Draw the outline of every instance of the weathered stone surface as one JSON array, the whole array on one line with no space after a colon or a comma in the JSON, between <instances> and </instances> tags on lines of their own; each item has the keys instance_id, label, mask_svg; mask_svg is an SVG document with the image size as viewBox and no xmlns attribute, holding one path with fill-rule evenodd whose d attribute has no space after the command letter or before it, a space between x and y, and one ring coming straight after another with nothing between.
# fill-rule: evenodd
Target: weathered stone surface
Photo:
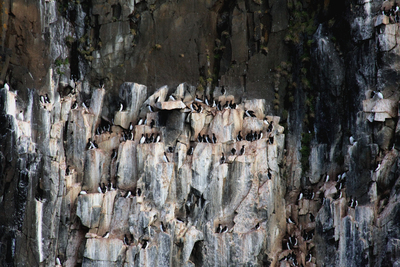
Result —
<instances>
[{"instance_id":1,"label":"weathered stone surface","mask_svg":"<svg viewBox=\"0 0 400 267\"><path fill-rule=\"evenodd\" d=\"M87 240L85 249L84 256L85 257L92 260L117 262L119 256L124 254L125 248L122 241L118 239L92 238Z\"/></svg>"},{"instance_id":2,"label":"weathered stone surface","mask_svg":"<svg viewBox=\"0 0 400 267\"><path fill-rule=\"evenodd\" d=\"M99 225L101 209L102 209L103 198L103 194L99 193L94 194L80 195L78 199L77 210L77 215L80 219L83 225L89 228L97 228Z\"/></svg>"}]
</instances>

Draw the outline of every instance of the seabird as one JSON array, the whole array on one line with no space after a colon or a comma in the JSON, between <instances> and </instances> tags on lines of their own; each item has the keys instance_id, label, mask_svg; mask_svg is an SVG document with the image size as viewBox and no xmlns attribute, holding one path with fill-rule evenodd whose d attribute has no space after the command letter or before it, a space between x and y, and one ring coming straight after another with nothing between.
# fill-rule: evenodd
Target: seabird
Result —
<instances>
[{"instance_id":1,"label":"seabird","mask_svg":"<svg viewBox=\"0 0 400 267\"><path fill-rule=\"evenodd\" d=\"M212 107L216 107L217 106L216 103L215 98L213 101Z\"/></svg>"},{"instance_id":2,"label":"seabird","mask_svg":"<svg viewBox=\"0 0 400 267\"><path fill-rule=\"evenodd\" d=\"M173 153L174 151L174 147L170 146L168 148L168 153Z\"/></svg>"},{"instance_id":3,"label":"seabird","mask_svg":"<svg viewBox=\"0 0 400 267\"><path fill-rule=\"evenodd\" d=\"M217 139L214 133L213 132L212 141L214 144L217 142Z\"/></svg>"},{"instance_id":4,"label":"seabird","mask_svg":"<svg viewBox=\"0 0 400 267\"><path fill-rule=\"evenodd\" d=\"M164 152L164 154L163 158L164 162L168 163L169 161L167 157L166 152Z\"/></svg>"},{"instance_id":5,"label":"seabird","mask_svg":"<svg viewBox=\"0 0 400 267\"><path fill-rule=\"evenodd\" d=\"M270 169L268 169L268 174L267 175L269 180L271 180L272 176L271 171L270 173Z\"/></svg>"},{"instance_id":6,"label":"seabird","mask_svg":"<svg viewBox=\"0 0 400 267\"><path fill-rule=\"evenodd\" d=\"M40 95L40 102L43 104L45 104L45 99L44 95Z\"/></svg>"},{"instance_id":7,"label":"seabird","mask_svg":"<svg viewBox=\"0 0 400 267\"><path fill-rule=\"evenodd\" d=\"M146 125L147 125L147 118L145 119L143 124Z\"/></svg>"},{"instance_id":8,"label":"seabird","mask_svg":"<svg viewBox=\"0 0 400 267\"><path fill-rule=\"evenodd\" d=\"M200 144L203 140L203 139L200 133L199 132L197 140Z\"/></svg>"},{"instance_id":9,"label":"seabird","mask_svg":"<svg viewBox=\"0 0 400 267\"><path fill-rule=\"evenodd\" d=\"M222 230L221 225L220 223L216 229L216 233L221 233Z\"/></svg>"},{"instance_id":10,"label":"seabird","mask_svg":"<svg viewBox=\"0 0 400 267\"><path fill-rule=\"evenodd\" d=\"M79 195L86 195L87 193L88 192L81 190L83 191L80 191Z\"/></svg>"},{"instance_id":11,"label":"seabird","mask_svg":"<svg viewBox=\"0 0 400 267\"><path fill-rule=\"evenodd\" d=\"M195 100L195 101L199 102L203 102L204 101L199 98L198 97L196 93Z\"/></svg>"},{"instance_id":12,"label":"seabird","mask_svg":"<svg viewBox=\"0 0 400 267\"><path fill-rule=\"evenodd\" d=\"M133 132L130 132L130 140L133 141L134 140L134 136Z\"/></svg>"},{"instance_id":13,"label":"seabird","mask_svg":"<svg viewBox=\"0 0 400 267\"><path fill-rule=\"evenodd\" d=\"M302 191L299 195L298 200L301 200L303 198L303 194Z\"/></svg>"},{"instance_id":14,"label":"seabird","mask_svg":"<svg viewBox=\"0 0 400 267\"><path fill-rule=\"evenodd\" d=\"M220 164L224 164L225 162L225 157L223 152L222 155L220 159Z\"/></svg>"},{"instance_id":15,"label":"seabird","mask_svg":"<svg viewBox=\"0 0 400 267\"><path fill-rule=\"evenodd\" d=\"M306 257L306 259L305 257L306 262L311 262L312 258L312 256L310 252Z\"/></svg>"},{"instance_id":16,"label":"seabird","mask_svg":"<svg viewBox=\"0 0 400 267\"><path fill-rule=\"evenodd\" d=\"M222 107L221 102L220 100L217 105L217 109L220 111L222 111Z\"/></svg>"},{"instance_id":17,"label":"seabird","mask_svg":"<svg viewBox=\"0 0 400 267\"><path fill-rule=\"evenodd\" d=\"M124 238L124 244L128 246L129 246L129 241L125 233Z\"/></svg>"},{"instance_id":18,"label":"seabird","mask_svg":"<svg viewBox=\"0 0 400 267\"><path fill-rule=\"evenodd\" d=\"M258 139L262 139L263 137L263 133L261 130L258 136Z\"/></svg>"},{"instance_id":19,"label":"seabird","mask_svg":"<svg viewBox=\"0 0 400 267\"><path fill-rule=\"evenodd\" d=\"M72 106L71 108L73 109L73 110L78 108L78 104L77 101L75 101Z\"/></svg>"},{"instance_id":20,"label":"seabird","mask_svg":"<svg viewBox=\"0 0 400 267\"><path fill-rule=\"evenodd\" d=\"M196 110L194 102L193 102L190 104L190 108L192 112L195 112Z\"/></svg>"},{"instance_id":21,"label":"seabird","mask_svg":"<svg viewBox=\"0 0 400 267\"><path fill-rule=\"evenodd\" d=\"M85 103L86 102L82 102L82 106L87 112L88 108Z\"/></svg>"},{"instance_id":22,"label":"seabird","mask_svg":"<svg viewBox=\"0 0 400 267\"><path fill-rule=\"evenodd\" d=\"M154 111L151 105L147 105L148 108L150 112L154 112Z\"/></svg>"},{"instance_id":23,"label":"seabird","mask_svg":"<svg viewBox=\"0 0 400 267\"><path fill-rule=\"evenodd\" d=\"M9 87L10 88L8 84L9 83L5 83L3 88L4 88L8 91L9 91Z\"/></svg>"},{"instance_id":24,"label":"seabird","mask_svg":"<svg viewBox=\"0 0 400 267\"><path fill-rule=\"evenodd\" d=\"M211 141L208 134L207 136L206 134L205 139L207 143L211 143Z\"/></svg>"},{"instance_id":25,"label":"seabird","mask_svg":"<svg viewBox=\"0 0 400 267\"><path fill-rule=\"evenodd\" d=\"M140 144L144 144L146 140L146 138L143 133L142 136L139 142Z\"/></svg>"},{"instance_id":26,"label":"seabird","mask_svg":"<svg viewBox=\"0 0 400 267\"><path fill-rule=\"evenodd\" d=\"M103 193L102 190L100 183L99 182L99 187L97 189L99 193Z\"/></svg>"},{"instance_id":27,"label":"seabird","mask_svg":"<svg viewBox=\"0 0 400 267\"><path fill-rule=\"evenodd\" d=\"M259 222L258 222L255 227L255 228L257 231L260 227Z\"/></svg>"},{"instance_id":28,"label":"seabird","mask_svg":"<svg viewBox=\"0 0 400 267\"><path fill-rule=\"evenodd\" d=\"M95 149L96 147L95 143L93 142L92 141L90 137L89 140L89 148L87 149Z\"/></svg>"},{"instance_id":29,"label":"seabird","mask_svg":"<svg viewBox=\"0 0 400 267\"><path fill-rule=\"evenodd\" d=\"M70 167L69 169L70 165L68 165L66 169L66 173L65 171L66 175L70 175Z\"/></svg>"},{"instance_id":30,"label":"seabird","mask_svg":"<svg viewBox=\"0 0 400 267\"><path fill-rule=\"evenodd\" d=\"M120 103L120 107L119 111L121 112L123 109L124 108L123 103Z\"/></svg>"},{"instance_id":31,"label":"seabird","mask_svg":"<svg viewBox=\"0 0 400 267\"><path fill-rule=\"evenodd\" d=\"M46 103L50 103L50 100L47 93L45 95L45 101Z\"/></svg>"},{"instance_id":32,"label":"seabird","mask_svg":"<svg viewBox=\"0 0 400 267\"><path fill-rule=\"evenodd\" d=\"M129 131L132 131L133 130L133 126L132 122L130 122L129 126L128 130L129 128Z\"/></svg>"},{"instance_id":33,"label":"seabird","mask_svg":"<svg viewBox=\"0 0 400 267\"><path fill-rule=\"evenodd\" d=\"M241 131L239 131L239 132L236 139L238 140L236 141L242 141L243 139L241 135Z\"/></svg>"},{"instance_id":34,"label":"seabird","mask_svg":"<svg viewBox=\"0 0 400 267\"><path fill-rule=\"evenodd\" d=\"M224 86L222 86L221 90L221 94L224 95L226 94L226 90Z\"/></svg>"},{"instance_id":35,"label":"seabird","mask_svg":"<svg viewBox=\"0 0 400 267\"><path fill-rule=\"evenodd\" d=\"M231 152L233 156L236 152L236 149L234 148L233 149L232 147Z\"/></svg>"},{"instance_id":36,"label":"seabird","mask_svg":"<svg viewBox=\"0 0 400 267\"><path fill-rule=\"evenodd\" d=\"M193 154L193 150L194 150L193 146L190 146L189 150L187 151L187 155L192 155Z\"/></svg>"},{"instance_id":37,"label":"seabird","mask_svg":"<svg viewBox=\"0 0 400 267\"><path fill-rule=\"evenodd\" d=\"M142 125L143 123L143 119L141 117L138 122L138 125Z\"/></svg>"},{"instance_id":38,"label":"seabird","mask_svg":"<svg viewBox=\"0 0 400 267\"><path fill-rule=\"evenodd\" d=\"M108 238L109 236L109 232L106 232L102 237L104 238Z\"/></svg>"},{"instance_id":39,"label":"seabird","mask_svg":"<svg viewBox=\"0 0 400 267\"><path fill-rule=\"evenodd\" d=\"M140 198L142 192L140 188L138 188L137 190L137 194Z\"/></svg>"},{"instance_id":40,"label":"seabird","mask_svg":"<svg viewBox=\"0 0 400 267\"><path fill-rule=\"evenodd\" d=\"M155 124L154 118L150 123L150 127L153 128Z\"/></svg>"},{"instance_id":41,"label":"seabird","mask_svg":"<svg viewBox=\"0 0 400 267\"><path fill-rule=\"evenodd\" d=\"M378 91L379 92L374 91L374 92L378 99L383 99L383 94L382 93Z\"/></svg>"},{"instance_id":42,"label":"seabird","mask_svg":"<svg viewBox=\"0 0 400 267\"><path fill-rule=\"evenodd\" d=\"M286 244L289 251L290 249L291 251L290 243L288 240Z\"/></svg>"},{"instance_id":43,"label":"seabird","mask_svg":"<svg viewBox=\"0 0 400 267\"><path fill-rule=\"evenodd\" d=\"M288 217L287 222L290 224L295 224L295 223L289 215L289 219Z\"/></svg>"},{"instance_id":44,"label":"seabird","mask_svg":"<svg viewBox=\"0 0 400 267\"><path fill-rule=\"evenodd\" d=\"M59 258L57 256L56 260L56 264L61 266L61 262Z\"/></svg>"},{"instance_id":45,"label":"seabird","mask_svg":"<svg viewBox=\"0 0 400 267\"><path fill-rule=\"evenodd\" d=\"M352 136L350 136L349 140L351 145L354 145L355 141L354 137Z\"/></svg>"},{"instance_id":46,"label":"seabird","mask_svg":"<svg viewBox=\"0 0 400 267\"><path fill-rule=\"evenodd\" d=\"M315 217L311 212L309 215L311 223L312 222L316 221L315 220Z\"/></svg>"},{"instance_id":47,"label":"seabird","mask_svg":"<svg viewBox=\"0 0 400 267\"><path fill-rule=\"evenodd\" d=\"M231 103L234 101L231 100L229 105L231 109L236 109L236 105L237 107L236 103Z\"/></svg>"},{"instance_id":48,"label":"seabird","mask_svg":"<svg viewBox=\"0 0 400 267\"><path fill-rule=\"evenodd\" d=\"M329 175L327 173L325 181L326 182L330 181L329 180Z\"/></svg>"},{"instance_id":49,"label":"seabird","mask_svg":"<svg viewBox=\"0 0 400 267\"><path fill-rule=\"evenodd\" d=\"M156 143L160 142L160 138L161 140L160 135L161 134L157 134L157 136L155 140L155 144Z\"/></svg>"},{"instance_id":50,"label":"seabird","mask_svg":"<svg viewBox=\"0 0 400 267\"><path fill-rule=\"evenodd\" d=\"M381 163L378 163L378 165L376 169L373 171L377 172L379 169L380 171Z\"/></svg>"},{"instance_id":51,"label":"seabird","mask_svg":"<svg viewBox=\"0 0 400 267\"><path fill-rule=\"evenodd\" d=\"M270 138L269 136L268 142L269 144L273 144L274 142L274 138L272 135Z\"/></svg>"},{"instance_id":52,"label":"seabird","mask_svg":"<svg viewBox=\"0 0 400 267\"><path fill-rule=\"evenodd\" d=\"M172 101L176 101L176 98L171 94L169 97L170 100Z\"/></svg>"},{"instance_id":53,"label":"seabird","mask_svg":"<svg viewBox=\"0 0 400 267\"><path fill-rule=\"evenodd\" d=\"M144 240L142 247L142 249L146 249L147 245L148 245L148 241L146 240Z\"/></svg>"},{"instance_id":54,"label":"seabird","mask_svg":"<svg viewBox=\"0 0 400 267\"><path fill-rule=\"evenodd\" d=\"M273 121L271 121L268 127L267 132L272 132L273 128Z\"/></svg>"},{"instance_id":55,"label":"seabird","mask_svg":"<svg viewBox=\"0 0 400 267\"><path fill-rule=\"evenodd\" d=\"M129 198L131 195L131 191L128 191L125 197L125 198Z\"/></svg>"},{"instance_id":56,"label":"seabird","mask_svg":"<svg viewBox=\"0 0 400 267\"><path fill-rule=\"evenodd\" d=\"M162 232L166 232L166 229L162 221L161 220L160 228Z\"/></svg>"},{"instance_id":57,"label":"seabird","mask_svg":"<svg viewBox=\"0 0 400 267\"><path fill-rule=\"evenodd\" d=\"M200 105L197 111L198 113L202 113L203 111L203 106Z\"/></svg>"},{"instance_id":58,"label":"seabird","mask_svg":"<svg viewBox=\"0 0 400 267\"><path fill-rule=\"evenodd\" d=\"M244 144L240 150L239 155L243 155L245 152L245 147Z\"/></svg>"},{"instance_id":59,"label":"seabird","mask_svg":"<svg viewBox=\"0 0 400 267\"><path fill-rule=\"evenodd\" d=\"M210 106L209 100L208 100L207 96L205 96L205 100L204 100L206 105L209 106Z\"/></svg>"},{"instance_id":60,"label":"seabird","mask_svg":"<svg viewBox=\"0 0 400 267\"><path fill-rule=\"evenodd\" d=\"M228 231L228 227L226 226L224 226L221 232L222 233L226 233Z\"/></svg>"},{"instance_id":61,"label":"seabird","mask_svg":"<svg viewBox=\"0 0 400 267\"><path fill-rule=\"evenodd\" d=\"M230 109L230 106L228 101L227 100L223 107L225 109Z\"/></svg>"},{"instance_id":62,"label":"seabird","mask_svg":"<svg viewBox=\"0 0 400 267\"><path fill-rule=\"evenodd\" d=\"M266 116L263 120L263 123L267 125L268 127L269 123L267 118Z\"/></svg>"},{"instance_id":63,"label":"seabird","mask_svg":"<svg viewBox=\"0 0 400 267\"><path fill-rule=\"evenodd\" d=\"M153 143L155 139L154 137L154 133L153 132L149 138L148 143Z\"/></svg>"}]
</instances>

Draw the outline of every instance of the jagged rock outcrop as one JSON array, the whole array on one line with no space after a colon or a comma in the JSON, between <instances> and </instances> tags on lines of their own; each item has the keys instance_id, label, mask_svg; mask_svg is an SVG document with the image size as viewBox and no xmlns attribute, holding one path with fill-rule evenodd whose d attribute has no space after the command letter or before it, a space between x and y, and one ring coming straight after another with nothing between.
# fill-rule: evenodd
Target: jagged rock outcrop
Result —
<instances>
[{"instance_id":1,"label":"jagged rock outcrop","mask_svg":"<svg viewBox=\"0 0 400 267\"><path fill-rule=\"evenodd\" d=\"M399 15L398 4L394 1L319 1L315 0L265 1L254 0L220 1L65 1L4 0L1 5L0 83L10 85L0 91L0 213L0 265L9 266L150 266L396 266L400 264L398 211L399 157ZM259 140L247 141L246 136L251 131L264 134ZM161 138L159 142L141 143L142 134L146 140ZM273 121L274 129L270 132L264 120ZM223 108L230 102L238 104L235 109ZM221 101L221 107L212 107L212 100ZM246 110L253 110L255 117L246 115ZM239 130L244 140L236 140Z\"/></svg>"}]
</instances>

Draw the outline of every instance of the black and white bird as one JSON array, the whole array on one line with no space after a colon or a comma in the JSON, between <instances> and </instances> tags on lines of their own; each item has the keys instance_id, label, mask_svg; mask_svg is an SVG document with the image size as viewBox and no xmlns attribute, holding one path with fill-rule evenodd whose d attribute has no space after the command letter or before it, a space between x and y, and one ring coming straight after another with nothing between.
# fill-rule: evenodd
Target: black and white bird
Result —
<instances>
[{"instance_id":1,"label":"black and white bird","mask_svg":"<svg viewBox=\"0 0 400 267\"><path fill-rule=\"evenodd\" d=\"M221 94L224 95L226 94L226 90L224 86L222 86L221 90Z\"/></svg>"},{"instance_id":2,"label":"black and white bird","mask_svg":"<svg viewBox=\"0 0 400 267\"><path fill-rule=\"evenodd\" d=\"M132 122L130 122L129 127L129 131L132 131L133 130L133 126Z\"/></svg>"},{"instance_id":3,"label":"black and white bird","mask_svg":"<svg viewBox=\"0 0 400 267\"><path fill-rule=\"evenodd\" d=\"M244 144L240 150L239 155L243 155L245 152L245 147Z\"/></svg>"},{"instance_id":4,"label":"black and white bird","mask_svg":"<svg viewBox=\"0 0 400 267\"><path fill-rule=\"evenodd\" d=\"M99 184L99 188L98 186L97 190L99 193L103 193L102 190L100 183Z\"/></svg>"},{"instance_id":5,"label":"black and white bird","mask_svg":"<svg viewBox=\"0 0 400 267\"><path fill-rule=\"evenodd\" d=\"M88 149L96 149L97 147L95 143L93 142L92 141L90 137L89 140L89 145Z\"/></svg>"},{"instance_id":6,"label":"black and white bird","mask_svg":"<svg viewBox=\"0 0 400 267\"><path fill-rule=\"evenodd\" d=\"M50 103L50 100L48 95L46 92L45 97L45 103Z\"/></svg>"},{"instance_id":7,"label":"black and white bird","mask_svg":"<svg viewBox=\"0 0 400 267\"><path fill-rule=\"evenodd\" d=\"M220 223L216 229L216 233L221 233L222 232L222 228Z\"/></svg>"},{"instance_id":8,"label":"black and white bird","mask_svg":"<svg viewBox=\"0 0 400 267\"><path fill-rule=\"evenodd\" d=\"M117 149L113 149L111 156L112 160L115 160L116 159L118 154L116 150Z\"/></svg>"},{"instance_id":9,"label":"black and white bird","mask_svg":"<svg viewBox=\"0 0 400 267\"><path fill-rule=\"evenodd\" d=\"M212 139L212 143L214 143L214 145L217 141L217 139L214 133L213 134Z\"/></svg>"},{"instance_id":10,"label":"black and white bird","mask_svg":"<svg viewBox=\"0 0 400 267\"><path fill-rule=\"evenodd\" d=\"M160 134L157 134L157 137L155 139L155 143L161 142L160 141L161 139Z\"/></svg>"},{"instance_id":11,"label":"black and white bird","mask_svg":"<svg viewBox=\"0 0 400 267\"><path fill-rule=\"evenodd\" d=\"M256 231L257 230L261 227L260 226L259 222L258 222L255 227Z\"/></svg>"},{"instance_id":12,"label":"black and white bird","mask_svg":"<svg viewBox=\"0 0 400 267\"><path fill-rule=\"evenodd\" d=\"M57 256L56 261L56 265L57 265L61 266L61 262L59 258Z\"/></svg>"},{"instance_id":13,"label":"black and white bird","mask_svg":"<svg viewBox=\"0 0 400 267\"><path fill-rule=\"evenodd\" d=\"M217 108L217 110L222 111L222 108L221 101L218 101Z\"/></svg>"},{"instance_id":14,"label":"black and white bird","mask_svg":"<svg viewBox=\"0 0 400 267\"><path fill-rule=\"evenodd\" d=\"M204 101L198 97L196 93L195 100L195 101L203 103L202 102Z\"/></svg>"},{"instance_id":15,"label":"black and white bird","mask_svg":"<svg viewBox=\"0 0 400 267\"><path fill-rule=\"evenodd\" d=\"M270 173L270 169L268 169L268 174L267 175L269 180L271 180L272 176L271 171Z\"/></svg>"},{"instance_id":16,"label":"black and white bird","mask_svg":"<svg viewBox=\"0 0 400 267\"><path fill-rule=\"evenodd\" d=\"M128 246L130 245L129 240L126 235L125 233L124 238L124 244Z\"/></svg>"},{"instance_id":17,"label":"black and white bird","mask_svg":"<svg viewBox=\"0 0 400 267\"><path fill-rule=\"evenodd\" d=\"M256 117L256 116L254 112L255 111L249 110L245 110L245 116L250 117Z\"/></svg>"},{"instance_id":18,"label":"black and white bird","mask_svg":"<svg viewBox=\"0 0 400 267\"><path fill-rule=\"evenodd\" d=\"M241 131L239 131L239 132L236 139L238 141L242 141L243 139L243 137L241 135Z\"/></svg>"},{"instance_id":19,"label":"black and white bird","mask_svg":"<svg viewBox=\"0 0 400 267\"><path fill-rule=\"evenodd\" d=\"M45 102L45 98L44 95L40 95L40 102L43 104L47 103Z\"/></svg>"},{"instance_id":20,"label":"black and white bird","mask_svg":"<svg viewBox=\"0 0 400 267\"><path fill-rule=\"evenodd\" d=\"M139 142L140 144L144 144L146 140L146 138L144 134L142 134L142 136Z\"/></svg>"},{"instance_id":21,"label":"black and white bird","mask_svg":"<svg viewBox=\"0 0 400 267\"><path fill-rule=\"evenodd\" d=\"M160 229L162 232L166 232L166 227L165 227L163 222L161 220Z\"/></svg>"},{"instance_id":22,"label":"black and white bird","mask_svg":"<svg viewBox=\"0 0 400 267\"><path fill-rule=\"evenodd\" d=\"M70 108L74 110L78 108L78 104L77 101L75 101L72 106L72 107Z\"/></svg>"},{"instance_id":23,"label":"black and white bird","mask_svg":"<svg viewBox=\"0 0 400 267\"><path fill-rule=\"evenodd\" d=\"M192 146L188 149L187 154L188 155L192 155L194 150L193 146Z\"/></svg>"},{"instance_id":24,"label":"black and white bird","mask_svg":"<svg viewBox=\"0 0 400 267\"><path fill-rule=\"evenodd\" d=\"M87 193L88 192L81 190L83 191L80 191L79 195L86 195Z\"/></svg>"},{"instance_id":25,"label":"black and white bird","mask_svg":"<svg viewBox=\"0 0 400 267\"><path fill-rule=\"evenodd\" d=\"M143 119L141 118L140 117L137 125L142 125L143 123Z\"/></svg>"},{"instance_id":26,"label":"black and white bird","mask_svg":"<svg viewBox=\"0 0 400 267\"><path fill-rule=\"evenodd\" d=\"M176 101L176 99L172 94L169 96L169 100L174 101Z\"/></svg>"},{"instance_id":27,"label":"black and white bird","mask_svg":"<svg viewBox=\"0 0 400 267\"><path fill-rule=\"evenodd\" d=\"M18 115L17 117L19 119L17 120L24 121L24 115L22 110L21 110Z\"/></svg>"},{"instance_id":28,"label":"black and white bird","mask_svg":"<svg viewBox=\"0 0 400 267\"><path fill-rule=\"evenodd\" d=\"M291 224L295 224L295 223L291 217L290 216L287 220L287 223Z\"/></svg>"},{"instance_id":29,"label":"black and white bird","mask_svg":"<svg viewBox=\"0 0 400 267\"><path fill-rule=\"evenodd\" d=\"M232 155L235 155L236 154L236 150L237 149L233 148L231 150Z\"/></svg>"},{"instance_id":30,"label":"black and white bird","mask_svg":"<svg viewBox=\"0 0 400 267\"><path fill-rule=\"evenodd\" d=\"M237 106L235 102L234 104L232 100L231 100L229 105L231 109L236 109Z\"/></svg>"},{"instance_id":31,"label":"black and white bird","mask_svg":"<svg viewBox=\"0 0 400 267\"><path fill-rule=\"evenodd\" d=\"M5 88L8 92L10 88L8 84L9 83L5 83L3 88Z\"/></svg>"},{"instance_id":32,"label":"black and white bird","mask_svg":"<svg viewBox=\"0 0 400 267\"><path fill-rule=\"evenodd\" d=\"M303 197L303 193L301 191L298 198L298 200L301 200Z\"/></svg>"},{"instance_id":33,"label":"black and white bird","mask_svg":"<svg viewBox=\"0 0 400 267\"><path fill-rule=\"evenodd\" d=\"M206 95L204 101L207 106L210 106L210 104L209 100L207 96Z\"/></svg>"},{"instance_id":34,"label":"black and white bird","mask_svg":"<svg viewBox=\"0 0 400 267\"><path fill-rule=\"evenodd\" d=\"M197 139L197 140L200 144L203 140L203 139L200 133L199 132Z\"/></svg>"},{"instance_id":35,"label":"black and white bird","mask_svg":"<svg viewBox=\"0 0 400 267\"><path fill-rule=\"evenodd\" d=\"M273 122L272 120L269 124L267 131L268 132L272 132L273 128Z\"/></svg>"},{"instance_id":36,"label":"black and white bird","mask_svg":"<svg viewBox=\"0 0 400 267\"><path fill-rule=\"evenodd\" d=\"M223 152L222 155L220 159L220 164L224 164L225 162L225 157Z\"/></svg>"},{"instance_id":37,"label":"black and white bird","mask_svg":"<svg viewBox=\"0 0 400 267\"><path fill-rule=\"evenodd\" d=\"M379 91L374 91L375 95L373 95L377 97L377 99L383 99L384 98L382 93Z\"/></svg>"},{"instance_id":38,"label":"black and white bird","mask_svg":"<svg viewBox=\"0 0 400 267\"><path fill-rule=\"evenodd\" d=\"M126 195L125 194L125 198L129 198L131 195L132 194L131 191L128 191Z\"/></svg>"},{"instance_id":39,"label":"black and white bird","mask_svg":"<svg viewBox=\"0 0 400 267\"><path fill-rule=\"evenodd\" d=\"M106 232L102 237L104 238L108 238L109 236L109 232Z\"/></svg>"},{"instance_id":40,"label":"black and white bird","mask_svg":"<svg viewBox=\"0 0 400 267\"><path fill-rule=\"evenodd\" d=\"M166 152L164 152L163 158L164 162L168 163L169 162L168 158L166 154Z\"/></svg>"},{"instance_id":41,"label":"black and white bird","mask_svg":"<svg viewBox=\"0 0 400 267\"><path fill-rule=\"evenodd\" d=\"M154 118L150 123L150 127L153 128L155 124Z\"/></svg>"},{"instance_id":42,"label":"black and white bird","mask_svg":"<svg viewBox=\"0 0 400 267\"><path fill-rule=\"evenodd\" d=\"M326 174L326 177L325 182L328 182L329 180L329 174Z\"/></svg>"},{"instance_id":43,"label":"black and white bird","mask_svg":"<svg viewBox=\"0 0 400 267\"><path fill-rule=\"evenodd\" d=\"M120 103L120 109L119 110L120 112L123 111L124 107L123 103Z\"/></svg>"},{"instance_id":44,"label":"black and white bird","mask_svg":"<svg viewBox=\"0 0 400 267\"><path fill-rule=\"evenodd\" d=\"M228 227L226 226L225 225L222 229L221 233L225 233L228 232Z\"/></svg>"},{"instance_id":45,"label":"black and white bird","mask_svg":"<svg viewBox=\"0 0 400 267\"><path fill-rule=\"evenodd\" d=\"M148 104L147 107L150 112L154 112L154 110L152 106Z\"/></svg>"},{"instance_id":46,"label":"black and white bird","mask_svg":"<svg viewBox=\"0 0 400 267\"><path fill-rule=\"evenodd\" d=\"M350 141L350 145L354 145L355 144L355 140L353 136L350 136L349 141Z\"/></svg>"}]
</instances>

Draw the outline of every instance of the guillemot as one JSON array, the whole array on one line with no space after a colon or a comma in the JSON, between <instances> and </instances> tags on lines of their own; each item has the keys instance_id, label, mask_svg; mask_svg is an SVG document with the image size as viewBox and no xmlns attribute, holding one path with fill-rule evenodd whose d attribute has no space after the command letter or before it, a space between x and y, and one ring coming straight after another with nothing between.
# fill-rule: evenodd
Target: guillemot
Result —
<instances>
[{"instance_id":1,"label":"guillemot","mask_svg":"<svg viewBox=\"0 0 400 267\"><path fill-rule=\"evenodd\" d=\"M223 152L222 155L220 159L220 164L224 164L225 162L225 157Z\"/></svg>"},{"instance_id":2,"label":"guillemot","mask_svg":"<svg viewBox=\"0 0 400 267\"><path fill-rule=\"evenodd\" d=\"M245 152L245 147L244 144L240 150L239 155L243 155Z\"/></svg>"}]
</instances>

